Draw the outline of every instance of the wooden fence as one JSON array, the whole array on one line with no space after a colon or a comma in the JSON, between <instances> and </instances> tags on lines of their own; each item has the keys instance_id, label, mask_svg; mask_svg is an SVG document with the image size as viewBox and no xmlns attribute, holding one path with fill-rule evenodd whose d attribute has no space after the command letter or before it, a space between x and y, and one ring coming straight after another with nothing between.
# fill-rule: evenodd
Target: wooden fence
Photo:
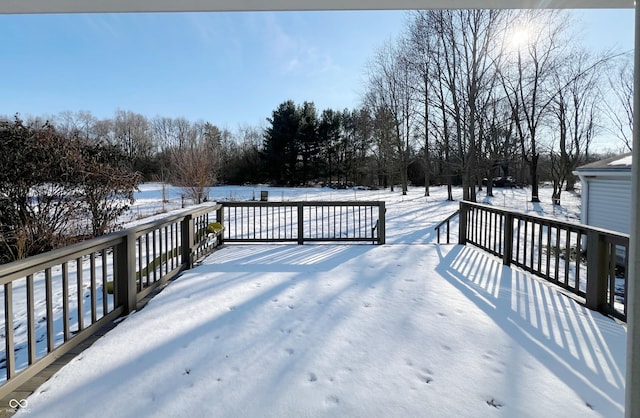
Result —
<instances>
[{"instance_id":1,"label":"wooden fence","mask_svg":"<svg viewBox=\"0 0 640 418\"><path fill-rule=\"evenodd\" d=\"M626 321L627 309L627 272L629 249L629 235L607 230L530 215L469 202L460 202L459 244L472 244L502 258L504 265L516 265L565 289L581 298L590 309L597 310Z\"/></svg>"},{"instance_id":2,"label":"wooden fence","mask_svg":"<svg viewBox=\"0 0 640 418\"><path fill-rule=\"evenodd\" d=\"M235 202L231 203L203 205L124 230L39 255L0 266L0 316L3 343L0 349L0 398L4 397L56 360L112 321L137 309L138 303L183 270L191 268L195 261L207 255L225 241L251 243L257 242L294 241L301 244L307 241L359 241L381 244L385 241L384 202L316 202L310 203Z\"/></svg>"}]
</instances>

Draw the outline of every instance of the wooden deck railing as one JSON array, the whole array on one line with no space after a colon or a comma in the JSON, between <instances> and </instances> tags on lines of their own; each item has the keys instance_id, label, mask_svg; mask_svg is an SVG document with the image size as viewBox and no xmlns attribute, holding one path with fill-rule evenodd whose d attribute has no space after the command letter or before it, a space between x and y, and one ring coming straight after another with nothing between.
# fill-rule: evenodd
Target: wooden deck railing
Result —
<instances>
[{"instance_id":1,"label":"wooden deck railing","mask_svg":"<svg viewBox=\"0 0 640 418\"><path fill-rule=\"evenodd\" d=\"M437 234L436 242L441 245L441 229L445 229L446 244L451 244L451 222L455 217L459 216L460 210L457 210L452 214L435 226L434 228Z\"/></svg>"},{"instance_id":2,"label":"wooden deck railing","mask_svg":"<svg viewBox=\"0 0 640 418\"><path fill-rule=\"evenodd\" d=\"M203 233L209 223L221 210L222 205L208 205L199 207L131 228L0 266L0 311L3 344L0 353L0 398L5 396L61 356L72 349L109 322L136 309L138 303L151 292L193 264L193 260L211 252L218 244L215 234Z\"/></svg>"},{"instance_id":3,"label":"wooden deck railing","mask_svg":"<svg viewBox=\"0 0 640 418\"><path fill-rule=\"evenodd\" d=\"M306 242L364 242L385 244L385 201L365 202L260 202L232 202L223 204L225 230L224 231L223 242L295 242L299 244Z\"/></svg>"},{"instance_id":4,"label":"wooden deck railing","mask_svg":"<svg viewBox=\"0 0 640 418\"><path fill-rule=\"evenodd\" d=\"M461 202L460 207L459 244L472 244L502 258L504 265L516 265L559 286L563 287L583 300L587 307L613 316L626 321L627 309L627 272L630 236L612 231L530 215L469 202Z\"/></svg>"},{"instance_id":5,"label":"wooden deck railing","mask_svg":"<svg viewBox=\"0 0 640 418\"><path fill-rule=\"evenodd\" d=\"M292 241L303 243L307 241L360 241L383 244L385 240L384 202L314 202L294 203L256 202L234 202L214 205L203 205L147 223L46 253L0 266L0 398L4 397L110 322L137 309L138 303L183 270L191 268L195 261L207 255L225 241L250 243L259 242Z\"/></svg>"}]
</instances>

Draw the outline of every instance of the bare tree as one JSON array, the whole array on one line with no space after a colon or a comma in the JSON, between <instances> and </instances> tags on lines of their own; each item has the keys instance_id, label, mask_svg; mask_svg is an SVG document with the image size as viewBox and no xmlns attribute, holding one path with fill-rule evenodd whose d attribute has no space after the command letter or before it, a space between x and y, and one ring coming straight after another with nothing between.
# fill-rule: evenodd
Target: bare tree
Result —
<instances>
[{"instance_id":1,"label":"bare tree","mask_svg":"<svg viewBox=\"0 0 640 418\"><path fill-rule=\"evenodd\" d=\"M170 148L173 175L176 184L184 189L187 196L198 204L208 199L208 189L216 180L216 169L218 162L218 152L220 140L220 132L218 128L208 123L199 122L191 125L189 129L179 129L179 145Z\"/></svg>"},{"instance_id":2,"label":"bare tree","mask_svg":"<svg viewBox=\"0 0 640 418\"><path fill-rule=\"evenodd\" d=\"M437 55L436 69L439 80L439 92L436 96L442 113L442 119L451 121L450 126L443 126L443 137L448 139L453 137L456 144L456 152L460 165L463 187L463 199L476 201L475 187L479 182L480 165L479 160L480 143L486 129L482 124L486 119L485 114L490 111L496 85L496 62L500 61L501 51L499 37L503 33L505 22L509 12L501 10L431 10L431 22L437 33L437 45L434 51Z\"/></svg>"},{"instance_id":3,"label":"bare tree","mask_svg":"<svg viewBox=\"0 0 640 418\"><path fill-rule=\"evenodd\" d=\"M569 17L566 12L557 10L526 10L518 13L510 25L513 31L520 26L527 36L520 36L518 44L505 44L507 62L499 66L501 83L511 110L520 147L521 155L528 167L531 185L531 202L539 202L538 187L538 164L540 155L538 134L550 114L550 107L554 98L553 77L559 66L568 42L565 35Z\"/></svg>"},{"instance_id":4,"label":"bare tree","mask_svg":"<svg viewBox=\"0 0 640 418\"><path fill-rule=\"evenodd\" d=\"M486 175L487 182L486 187L486 196L493 196L493 183L496 178L505 186L511 177L510 169L513 161L519 158L519 154L517 148L514 136L514 124L510 110L503 97L495 96L491 102L490 111L485 113L482 123L483 129L482 133L481 150L482 160L481 165Z\"/></svg>"},{"instance_id":5,"label":"bare tree","mask_svg":"<svg viewBox=\"0 0 640 418\"><path fill-rule=\"evenodd\" d=\"M600 69L607 62L606 58L594 58L587 52L583 50L575 50L563 60L563 64L554 75L556 87L551 106L555 119L554 127L557 127L558 145L552 148L551 156L553 184L554 188L552 198L554 204L559 205L562 190L566 185L566 190L573 191L576 180L572 173L580 163L586 160L592 140L597 131L597 115L599 114L600 92L598 88L600 80Z\"/></svg>"},{"instance_id":6,"label":"bare tree","mask_svg":"<svg viewBox=\"0 0 640 418\"><path fill-rule=\"evenodd\" d=\"M219 180L226 182L231 182L237 184L261 182L261 161L259 152L263 137L261 128L247 125L244 125L239 127L234 140L223 145L222 167L220 169Z\"/></svg>"},{"instance_id":7,"label":"bare tree","mask_svg":"<svg viewBox=\"0 0 640 418\"><path fill-rule=\"evenodd\" d=\"M406 194L408 190L408 168L412 159L412 147L415 112L413 104L413 99L414 90L412 85L413 79L409 63L406 57L406 46L404 42L394 45L389 41L383 47L379 49L370 65L368 74L369 88L366 101L373 114L387 113L392 118L394 125L393 146L397 155L402 193Z\"/></svg>"},{"instance_id":8,"label":"bare tree","mask_svg":"<svg viewBox=\"0 0 640 418\"><path fill-rule=\"evenodd\" d=\"M605 107L605 112L611 125L608 130L622 141L624 150L628 151L632 151L633 111L633 54L631 52L623 55L619 61L618 68L613 71L609 72L609 84L613 97L604 101Z\"/></svg>"},{"instance_id":9,"label":"bare tree","mask_svg":"<svg viewBox=\"0 0 640 418\"><path fill-rule=\"evenodd\" d=\"M456 116L460 115L457 99L457 90L450 88L456 84L457 76L455 71L449 71L450 55L448 47L443 41L447 27L443 11L431 11L429 15L431 24L435 29L439 39L435 44L432 52L435 56L434 63L435 67L434 86L434 106L436 110L433 120L440 158L441 170L447 182L447 200L453 201L453 163L452 159L454 136L460 139L462 130L459 120ZM460 164L463 159L460 157Z\"/></svg>"},{"instance_id":10,"label":"bare tree","mask_svg":"<svg viewBox=\"0 0 640 418\"><path fill-rule=\"evenodd\" d=\"M131 111L117 110L113 119L114 139L115 143L120 147L128 159L132 169L136 169L136 164L150 157L151 157L154 147L151 137L150 127L147 119L144 115L138 114Z\"/></svg>"},{"instance_id":11,"label":"bare tree","mask_svg":"<svg viewBox=\"0 0 640 418\"><path fill-rule=\"evenodd\" d=\"M434 61L436 57L434 51L437 34L434 27L431 23L431 17L429 11L415 11L408 29L408 41L410 45L408 52L412 69L415 73L416 80L415 85L417 106L421 121L418 125L424 138L423 147L423 156L425 191L425 196L430 196L429 188L431 180L431 137L430 132L432 128L430 122L433 118L431 114L433 108L431 104L436 86L432 83L436 73Z\"/></svg>"},{"instance_id":12,"label":"bare tree","mask_svg":"<svg viewBox=\"0 0 640 418\"><path fill-rule=\"evenodd\" d=\"M395 166L397 160L394 147L392 146L395 133L393 116L388 112L386 108L377 108L373 117L373 125L371 149L376 163L378 182L378 186L386 187L390 186L391 191L394 191L394 176L396 171Z\"/></svg>"},{"instance_id":13,"label":"bare tree","mask_svg":"<svg viewBox=\"0 0 640 418\"><path fill-rule=\"evenodd\" d=\"M80 111L76 112L64 111L56 115L55 115L52 122L54 123L58 132L67 137L76 136L80 137L88 141L94 142L98 140L100 135L96 128L98 120L90 111Z\"/></svg>"}]
</instances>

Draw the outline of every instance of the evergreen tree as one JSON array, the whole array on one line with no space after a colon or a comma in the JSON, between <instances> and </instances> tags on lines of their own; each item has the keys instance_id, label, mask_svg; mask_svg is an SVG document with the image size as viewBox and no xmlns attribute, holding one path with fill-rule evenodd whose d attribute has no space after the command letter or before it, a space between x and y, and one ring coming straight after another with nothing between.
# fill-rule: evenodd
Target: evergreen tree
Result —
<instances>
[{"instance_id":1,"label":"evergreen tree","mask_svg":"<svg viewBox=\"0 0 640 418\"><path fill-rule=\"evenodd\" d=\"M317 171L319 154L318 127L318 120L316 110L314 103L305 101L303 105L299 110L300 117L300 121L298 137L302 160L301 179L303 184L306 184L309 179L310 168L315 167L313 174L317 179L318 173Z\"/></svg>"},{"instance_id":2,"label":"evergreen tree","mask_svg":"<svg viewBox=\"0 0 640 418\"><path fill-rule=\"evenodd\" d=\"M273 111L272 117L267 119L271 126L266 129L264 136L262 159L265 167L265 171L269 180L281 185L295 183L297 179L296 174L296 165L298 157L299 147L298 136L300 125L300 115L292 99L280 104L277 110Z\"/></svg>"},{"instance_id":3,"label":"evergreen tree","mask_svg":"<svg viewBox=\"0 0 640 418\"><path fill-rule=\"evenodd\" d=\"M338 158L338 150L341 133L341 123L340 114L331 109L325 109L322 113L319 123L318 130L318 138L319 144L326 168L326 175L327 181L330 185L338 174L337 166Z\"/></svg>"}]
</instances>

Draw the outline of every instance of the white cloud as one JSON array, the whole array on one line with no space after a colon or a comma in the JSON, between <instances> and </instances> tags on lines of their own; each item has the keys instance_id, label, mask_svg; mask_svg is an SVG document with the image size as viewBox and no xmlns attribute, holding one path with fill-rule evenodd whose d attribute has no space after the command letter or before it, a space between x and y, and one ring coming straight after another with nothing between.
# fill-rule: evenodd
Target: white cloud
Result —
<instances>
[{"instance_id":1,"label":"white cloud","mask_svg":"<svg viewBox=\"0 0 640 418\"><path fill-rule=\"evenodd\" d=\"M275 65L281 75L297 75L304 74L317 75L338 69L329 53L322 47L320 38L311 39L304 37L299 33L293 33L291 28L281 23L283 14L268 13L265 20L263 45L267 49L268 55Z\"/></svg>"}]
</instances>

